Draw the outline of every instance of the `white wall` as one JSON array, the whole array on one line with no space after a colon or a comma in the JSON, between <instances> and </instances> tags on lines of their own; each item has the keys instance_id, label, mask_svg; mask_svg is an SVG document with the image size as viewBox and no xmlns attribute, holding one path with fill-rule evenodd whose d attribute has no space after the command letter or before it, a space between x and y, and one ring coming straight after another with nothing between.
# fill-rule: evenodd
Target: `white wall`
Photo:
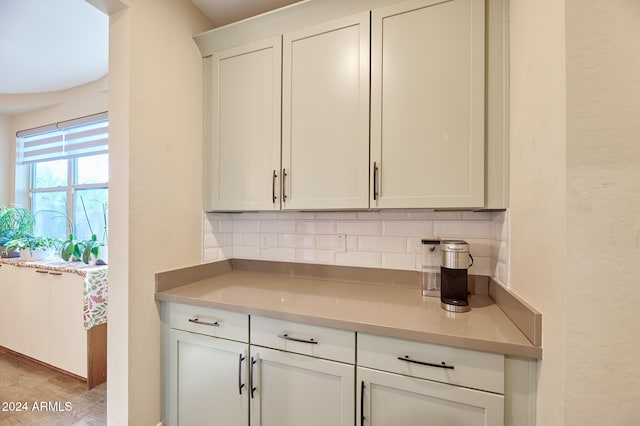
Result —
<instances>
[{"instance_id":1,"label":"white wall","mask_svg":"<svg viewBox=\"0 0 640 426\"><path fill-rule=\"evenodd\" d=\"M638 408L640 404L640 345L638 327L640 323L640 283L637 266L640 256L640 3L636 0L566 0L567 44L567 219L569 276L568 287L565 425L638 425Z\"/></svg>"},{"instance_id":2,"label":"white wall","mask_svg":"<svg viewBox=\"0 0 640 426\"><path fill-rule=\"evenodd\" d=\"M110 297L108 353L108 423L112 425L155 425L160 421L161 407L160 322L157 304L154 300L154 272L201 262L202 210L202 60L192 36L212 27L207 19L187 0L126 0L128 8L110 16L110 85L112 89L109 96L111 160L110 213Z\"/></svg>"},{"instance_id":3,"label":"white wall","mask_svg":"<svg viewBox=\"0 0 640 426\"><path fill-rule=\"evenodd\" d=\"M543 313L543 358L540 364L537 405L537 423L542 426L564 425L566 378L566 311L571 306L567 299L566 162L566 137L565 18L564 1L552 0L511 0L510 5L510 274L510 288Z\"/></svg>"}]
</instances>

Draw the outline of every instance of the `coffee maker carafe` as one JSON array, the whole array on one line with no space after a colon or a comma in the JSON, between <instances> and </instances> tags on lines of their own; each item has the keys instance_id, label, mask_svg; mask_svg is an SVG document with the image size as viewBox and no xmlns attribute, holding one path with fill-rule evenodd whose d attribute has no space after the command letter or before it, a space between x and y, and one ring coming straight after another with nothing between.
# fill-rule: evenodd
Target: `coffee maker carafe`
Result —
<instances>
[{"instance_id":1,"label":"coffee maker carafe","mask_svg":"<svg viewBox=\"0 0 640 426\"><path fill-rule=\"evenodd\" d=\"M473 259L469 251L468 243L462 240L442 240L440 246L442 256L441 269L441 307L447 311L456 312L468 312L471 308L468 302L468 269L473 263Z\"/></svg>"}]
</instances>

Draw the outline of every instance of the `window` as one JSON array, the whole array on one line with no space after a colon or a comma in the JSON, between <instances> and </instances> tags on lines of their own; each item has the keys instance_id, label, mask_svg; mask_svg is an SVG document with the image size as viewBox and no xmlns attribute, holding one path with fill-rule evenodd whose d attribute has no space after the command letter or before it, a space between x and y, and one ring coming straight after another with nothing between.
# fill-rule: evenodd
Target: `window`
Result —
<instances>
[{"instance_id":1,"label":"window","mask_svg":"<svg viewBox=\"0 0 640 426\"><path fill-rule=\"evenodd\" d=\"M28 167L29 181L29 195L31 208L36 214L36 235L55 237L66 239L69 232L73 232L78 239L90 239L93 232L102 241L106 241L106 211L108 198L109 165L108 142L108 126L107 113L92 116L18 133L18 163Z\"/></svg>"}]
</instances>

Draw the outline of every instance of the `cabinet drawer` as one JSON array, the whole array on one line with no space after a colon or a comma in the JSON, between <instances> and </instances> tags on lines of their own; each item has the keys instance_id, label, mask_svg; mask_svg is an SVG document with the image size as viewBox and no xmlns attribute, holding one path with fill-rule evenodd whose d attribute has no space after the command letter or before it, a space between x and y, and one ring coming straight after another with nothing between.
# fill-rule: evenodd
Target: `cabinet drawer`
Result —
<instances>
[{"instance_id":1,"label":"cabinet drawer","mask_svg":"<svg viewBox=\"0 0 640 426\"><path fill-rule=\"evenodd\" d=\"M357 355L358 365L375 369L416 377L503 394L504 390L504 356L502 355L405 340L391 338L366 334L359 334Z\"/></svg>"},{"instance_id":2,"label":"cabinet drawer","mask_svg":"<svg viewBox=\"0 0 640 426\"><path fill-rule=\"evenodd\" d=\"M353 364L355 360L355 336L354 332L273 319L251 316L251 344L296 353Z\"/></svg>"},{"instance_id":3,"label":"cabinet drawer","mask_svg":"<svg viewBox=\"0 0 640 426\"><path fill-rule=\"evenodd\" d=\"M248 342L248 315L210 308L206 308L197 306L171 303L169 307L169 324L171 328L201 334L244 342Z\"/></svg>"}]
</instances>

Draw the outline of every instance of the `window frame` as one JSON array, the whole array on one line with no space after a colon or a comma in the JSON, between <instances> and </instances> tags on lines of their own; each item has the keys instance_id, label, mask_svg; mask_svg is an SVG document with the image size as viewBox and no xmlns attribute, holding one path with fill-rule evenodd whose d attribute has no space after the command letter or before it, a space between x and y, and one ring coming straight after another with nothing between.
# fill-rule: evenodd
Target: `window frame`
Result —
<instances>
[{"instance_id":1,"label":"window frame","mask_svg":"<svg viewBox=\"0 0 640 426\"><path fill-rule=\"evenodd\" d=\"M75 157L64 159L67 163L67 185L61 186L37 188L35 186L36 173L35 168L37 164L45 162L33 162L28 164L28 178L29 182L28 191L29 209L33 210L33 197L36 193L59 192L65 192L66 196L66 213L67 217L74 228L76 224L76 219L75 215L76 207L76 202L75 195L77 190L94 189L109 189L109 181L87 184L78 184L78 159L101 155L106 155L109 159L108 154L97 154L80 157ZM65 230L69 233L68 224Z\"/></svg>"}]
</instances>

